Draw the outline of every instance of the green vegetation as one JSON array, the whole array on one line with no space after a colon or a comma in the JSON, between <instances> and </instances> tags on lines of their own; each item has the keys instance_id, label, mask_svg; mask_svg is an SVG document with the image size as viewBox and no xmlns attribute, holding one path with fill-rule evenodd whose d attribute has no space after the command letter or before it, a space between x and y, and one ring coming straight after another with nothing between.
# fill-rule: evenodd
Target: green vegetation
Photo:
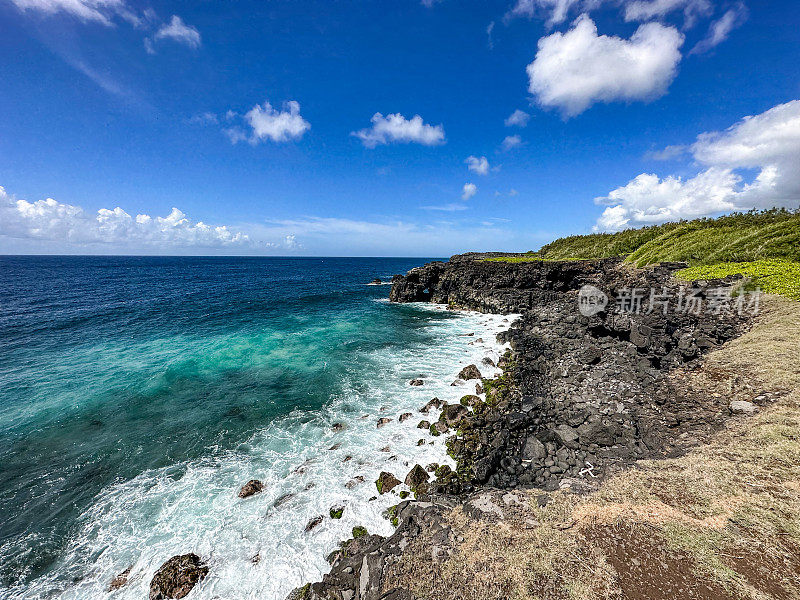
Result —
<instances>
[{"instance_id":1,"label":"green vegetation","mask_svg":"<svg viewBox=\"0 0 800 600\"><path fill-rule=\"evenodd\" d=\"M759 212L735 213L715 219L700 219L627 230L616 233L603 233L562 238L543 247L530 257L548 260L588 259L623 257L639 266L666 261L685 261L692 266L713 264L723 262L749 262L774 258L800 261L800 212L783 209L773 209Z\"/></svg>"},{"instance_id":2,"label":"green vegetation","mask_svg":"<svg viewBox=\"0 0 800 600\"><path fill-rule=\"evenodd\" d=\"M343 515L344 507L335 507L330 509L330 517L333 519L341 519Z\"/></svg>"},{"instance_id":3,"label":"green vegetation","mask_svg":"<svg viewBox=\"0 0 800 600\"><path fill-rule=\"evenodd\" d=\"M800 263L786 260L758 260L760 261L737 263L722 263L711 265L699 266L681 270L676 274L678 278L690 281L723 278L732 275L742 275L750 280L748 288L759 288L762 292L778 294L796 300L800 300Z\"/></svg>"},{"instance_id":4,"label":"green vegetation","mask_svg":"<svg viewBox=\"0 0 800 600\"><path fill-rule=\"evenodd\" d=\"M357 539L364 536L368 535L368 532L366 528L361 526L355 526L352 530L352 535L354 539Z\"/></svg>"},{"instance_id":5,"label":"green vegetation","mask_svg":"<svg viewBox=\"0 0 800 600\"><path fill-rule=\"evenodd\" d=\"M685 262L691 267L678 275L685 280L710 279L740 274L751 279L750 287L759 287L766 292L779 294L799 300L798 275L800 271L800 210L770 209L771 210L736 213L714 219L706 218L626 230L616 233L603 233L565 237L544 246L538 251L516 256L494 258L486 260L512 263L534 261L581 260L622 257L628 262L640 267L663 262Z\"/></svg>"}]
</instances>

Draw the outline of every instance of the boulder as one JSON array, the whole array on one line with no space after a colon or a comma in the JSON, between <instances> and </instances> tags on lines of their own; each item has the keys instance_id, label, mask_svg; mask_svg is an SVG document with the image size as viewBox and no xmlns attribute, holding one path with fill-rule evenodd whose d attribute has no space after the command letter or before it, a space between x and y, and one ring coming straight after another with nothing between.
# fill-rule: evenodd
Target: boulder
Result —
<instances>
[{"instance_id":1,"label":"boulder","mask_svg":"<svg viewBox=\"0 0 800 600\"><path fill-rule=\"evenodd\" d=\"M401 483L392 473L386 472L381 472L376 482L376 486L378 491L381 495L390 491L395 487Z\"/></svg>"},{"instance_id":2,"label":"boulder","mask_svg":"<svg viewBox=\"0 0 800 600\"><path fill-rule=\"evenodd\" d=\"M156 572L151 580L149 596L149 600L157 600L180 599L188 595L193 588L207 576L209 569L196 554L191 553L183 555L174 556L164 563Z\"/></svg>"},{"instance_id":3,"label":"boulder","mask_svg":"<svg viewBox=\"0 0 800 600\"><path fill-rule=\"evenodd\" d=\"M472 364L463 368L458 374L458 378L463 380L480 379L482 375L476 365Z\"/></svg>"},{"instance_id":4,"label":"boulder","mask_svg":"<svg viewBox=\"0 0 800 600\"><path fill-rule=\"evenodd\" d=\"M412 416L412 413L410 412L405 412L407 413L402 413L399 417L399 422L403 422Z\"/></svg>"},{"instance_id":5,"label":"boulder","mask_svg":"<svg viewBox=\"0 0 800 600\"><path fill-rule=\"evenodd\" d=\"M568 425L562 424L555 428L552 432L555 438L563 445L569 447L576 445L576 442L579 436L577 431Z\"/></svg>"},{"instance_id":6,"label":"boulder","mask_svg":"<svg viewBox=\"0 0 800 600\"><path fill-rule=\"evenodd\" d=\"M417 464L409 471L404 482L410 489L415 490L420 484L427 483L429 479L429 475L421 465Z\"/></svg>"},{"instance_id":7,"label":"boulder","mask_svg":"<svg viewBox=\"0 0 800 600\"><path fill-rule=\"evenodd\" d=\"M342 518L344 510L344 506L335 506L329 509L329 514L331 518L337 520Z\"/></svg>"},{"instance_id":8,"label":"boulder","mask_svg":"<svg viewBox=\"0 0 800 600\"><path fill-rule=\"evenodd\" d=\"M431 425L430 430L431 435L436 436L446 433L450 430L447 424L441 421L437 421Z\"/></svg>"},{"instance_id":9,"label":"boulder","mask_svg":"<svg viewBox=\"0 0 800 600\"><path fill-rule=\"evenodd\" d=\"M538 461L545 459L547 456L547 451L543 443L539 439L534 436L529 436L525 443L522 456L523 460Z\"/></svg>"},{"instance_id":10,"label":"boulder","mask_svg":"<svg viewBox=\"0 0 800 600\"><path fill-rule=\"evenodd\" d=\"M409 383L409 385L414 386L420 386L424 385L424 381L422 379L416 378L417 379L412 379Z\"/></svg>"},{"instance_id":11,"label":"boulder","mask_svg":"<svg viewBox=\"0 0 800 600\"><path fill-rule=\"evenodd\" d=\"M460 403L462 406L473 407L480 403L481 401L480 397L476 395L465 395L460 399Z\"/></svg>"},{"instance_id":12,"label":"boulder","mask_svg":"<svg viewBox=\"0 0 800 600\"><path fill-rule=\"evenodd\" d=\"M443 407L439 420L451 427L456 426L462 419L470 414L469 410L460 404L448 404Z\"/></svg>"},{"instance_id":13,"label":"boulder","mask_svg":"<svg viewBox=\"0 0 800 600\"><path fill-rule=\"evenodd\" d=\"M238 494L238 498L247 498L263 491L263 484L258 480L250 480L241 488Z\"/></svg>"},{"instance_id":14,"label":"boulder","mask_svg":"<svg viewBox=\"0 0 800 600\"><path fill-rule=\"evenodd\" d=\"M380 428L391 422L393 420L390 418L380 418L377 422L377 428Z\"/></svg>"},{"instance_id":15,"label":"boulder","mask_svg":"<svg viewBox=\"0 0 800 600\"><path fill-rule=\"evenodd\" d=\"M737 414L752 415L757 411L758 407L754 404L750 402L746 401L739 400L735 400L731 402L729 407L732 414Z\"/></svg>"},{"instance_id":16,"label":"boulder","mask_svg":"<svg viewBox=\"0 0 800 600\"><path fill-rule=\"evenodd\" d=\"M491 367L495 367L496 366L494 361L490 357L486 357L481 360L483 365Z\"/></svg>"},{"instance_id":17,"label":"boulder","mask_svg":"<svg viewBox=\"0 0 800 600\"><path fill-rule=\"evenodd\" d=\"M338 432L343 431L346 427L346 425L342 423L334 423L332 426L332 430L336 432Z\"/></svg>"},{"instance_id":18,"label":"boulder","mask_svg":"<svg viewBox=\"0 0 800 600\"><path fill-rule=\"evenodd\" d=\"M429 421L426 420L422 420L418 423L417 428L424 429L429 429L431 425Z\"/></svg>"},{"instance_id":19,"label":"boulder","mask_svg":"<svg viewBox=\"0 0 800 600\"><path fill-rule=\"evenodd\" d=\"M438 408L442 406L442 401L436 397L435 397L426 404L426 405L419 409L420 413L426 414L433 408Z\"/></svg>"}]
</instances>

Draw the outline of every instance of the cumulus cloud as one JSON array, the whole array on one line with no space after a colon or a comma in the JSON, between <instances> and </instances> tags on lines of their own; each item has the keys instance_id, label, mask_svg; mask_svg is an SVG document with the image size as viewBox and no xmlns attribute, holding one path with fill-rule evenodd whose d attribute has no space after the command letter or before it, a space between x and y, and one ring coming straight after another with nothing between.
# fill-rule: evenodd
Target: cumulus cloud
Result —
<instances>
[{"instance_id":1,"label":"cumulus cloud","mask_svg":"<svg viewBox=\"0 0 800 600\"><path fill-rule=\"evenodd\" d=\"M384 117L381 113L376 113L371 119L372 127L350 133L355 137L359 138L366 147L373 148L379 145L394 143L416 143L431 146L445 143L445 133L442 125L433 126L424 123L422 117L417 115L409 119L398 113L388 115Z\"/></svg>"},{"instance_id":2,"label":"cumulus cloud","mask_svg":"<svg viewBox=\"0 0 800 600\"><path fill-rule=\"evenodd\" d=\"M748 14L748 10L743 3L739 3L738 5L730 9L719 19L715 21L709 26L709 30L705 38L698 43L691 51L692 54L698 54L706 52L710 50L726 40L732 31L743 24L747 18Z\"/></svg>"},{"instance_id":3,"label":"cumulus cloud","mask_svg":"<svg viewBox=\"0 0 800 600\"><path fill-rule=\"evenodd\" d=\"M526 127L530 118L530 115L524 111L517 109L507 118L504 121L505 126L508 127L516 126L521 127Z\"/></svg>"},{"instance_id":4,"label":"cumulus cloud","mask_svg":"<svg viewBox=\"0 0 800 600\"><path fill-rule=\"evenodd\" d=\"M11 0L14 5L22 11L35 11L47 14L65 13L85 21L93 21L111 27L113 17L119 15L124 16L130 14L124 0Z\"/></svg>"},{"instance_id":5,"label":"cumulus cloud","mask_svg":"<svg viewBox=\"0 0 800 600\"><path fill-rule=\"evenodd\" d=\"M641 174L625 185L596 200L600 204L607 205L596 225L597 230L617 230L630 227L755 208L794 207L800 205L800 169L797 164L800 153L800 99L771 108L762 114L746 117L725 131L700 134L690 149L695 160L707 168L693 177L686 179L676 176L661 178L654 174ZM756 176L748 181L743 170L757 170Z\"/></svg>"},{"instance_id":6,"label":"cumulus cloud","mask_svg":"<svg viewBox=\"0 0 800 600\"><path fill-rule=\"evenodd\" d=\"M487 175L490 169L490 166L487 158L483 156L479 158L475 156L470 156L464 161L468 165L468 169L480 175Z\"/></svg>"},{"instance_id":7,"label":"cumulus cloud","mask_svg":"<svg viewBox=\"0 0 800 600\"><path fill-rule=\"evenodd\" d=\"M170 40L187 46L194 49L199 48L201 44L201 36L199 32L195 27L185 24L179 16L173 15L170 20L169 24L164 24L154 33L152 37L145 39L145 48L150 54L155 53L154 43L163 40Z\"/></svg>"},{"instance_id":8,"label":"cumulus cloud","mask_svg":"<svg viewBox=\"0 0 800 600\"><path fill-rule=\"evenodd\" d=\"M522 145L522 138L518 135L511 135L504 138L501 144L502 150L507 151L516 148Z\"/></svg>"},{"instance_id":9,"label":"cumulus cloud","mask_svg":"<svg viewBox=\"0 0 800 600\"><path fill-rule=\"evenodd\" d=\"M472 183L465 183L462 189L462 200L467 200L474 196L477 192L477 186Z\"/></svg>"},{"instance_id":10,"label":"cumulus cloud","mask_svg":"<svg viewBox=\"0 0 800 600\"><path fill-rule=\"evenodd\" d=\"M224 130L234 144L240 141L247 141L254 145L262 141L285 142L295 139L300 139L311 126L300 114L300 106L298 102L292 101L284 103L283 110L274 109L268 100L261 105L256 105L242 117L249 127L249 131L245 131L241 127L235 126ZM238 115L229 110L225 119L229 121L236 119Z\"/></svg>"},{"instance_id":11,"label":"cumulus cloud","mask_svg":"<svg viewBox=\"0 0 800 600\"><path fill-rule=\"evenodd\" d=\"M193 222L181 211L174 207L166 217L153 217L147 214L131 215L119 207L112 209L102 208L93 214L78 206L62 203L50 198L32 202L13 198L0 186L0 238L5 237L21 240L34 240L57 243L62 247L88 247L109 246L119 249L162 249L221 248L252 247L251 239L242 232L232 230L225 226L213 226L200 222Z\"/></svg>"},{"instance_id":12,"label":"cumulus cloud","mask_svg":"<svg viewBox=\"0 0 800 600\"><path fill-rule=\"evenodd\" d=\"M535 60L527 66L530 92L535 95L542 106L558 108L566 118L579 114L596 102L652 100L663 95L674 78L681 55L679 50L684 40L683 35L674 28L655 23L641 25L629 40L614 36L599 35L595 23L585 14L576 20L571 29L565 33L558 32L539 40L538 49Z\"/></svg>"}]
</instances>

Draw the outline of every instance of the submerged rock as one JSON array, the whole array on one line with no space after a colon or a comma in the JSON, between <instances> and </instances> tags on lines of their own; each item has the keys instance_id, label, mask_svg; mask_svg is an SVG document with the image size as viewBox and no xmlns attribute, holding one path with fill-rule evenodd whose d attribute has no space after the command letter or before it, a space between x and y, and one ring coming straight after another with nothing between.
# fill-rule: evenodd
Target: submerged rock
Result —
<instances>
[{"instance_id":1,"label":"submerged rock","mask_svg":"<svg viewBox=\"0 0 800 600\"><path fill-rule=\"evenodd\" d=\"M126 585L128 581L128 578L133 567L128 567L123 571L113 578L110 583L108 588L108 592L116 590Z\"/></svg>"},{"instance_id":2,"label":"submerged rock","mask_svg":"<svg viewBox=\"0 0 800 600\"><path fill-rule=\"evenodd\" d=\"M247 498L263 491L263 484L258 480L250 480L241 488L238 494L238 498Z\"/></svg>"},{"instance_id":3,"label":"submerged rock","mask_svg":"<svg viewBox=\"0 0 800 600\"><path fill-rule=\"evenodd\" d=\"M324 518L321 514L319 516L312 518L307 524L304 529L304 532L309 532L322 523Z\"/></svg>"},{"instance_id":4,"label":"submerged rock","mask_svg":"<svg viewBox=\"0 0 800 600\"><path fill-rule=\"evenodd\" d=\"M151 580L149 596L149 600L158 600L181 599L188 595L193 588L207 576L209 569L195 553L183 554L185 555L174 556L164 563L156 572Z\"/></svg>"}]
</instances>

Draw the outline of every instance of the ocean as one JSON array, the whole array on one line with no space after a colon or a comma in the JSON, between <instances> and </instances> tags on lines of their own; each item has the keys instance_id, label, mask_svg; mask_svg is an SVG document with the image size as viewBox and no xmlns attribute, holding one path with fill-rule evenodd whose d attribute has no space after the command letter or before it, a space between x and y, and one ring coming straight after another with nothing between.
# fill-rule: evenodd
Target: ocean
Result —
<instances>
[{"instance_id":1,"label":"ocean","mask_svg":"<svg viewBox=\"0 0 800 600\"><path fill-rule=\"evenodd\" d=\"M436 420L417 411L434 396L454 403L475 385L450 386L462 366L502 353L495 334L509 326L507 317L446 310L429 304L398 305L387 302L389 285L364 285L376 277L384 281L430 259L372 258L33 257L0 257L0 598L145 599L153 572L172 555L195 552L210 564L210 575L192 591L191 599L282 599L296 586L319 579L329 569L325 557L358 525L385 536L394 529L383 513L400 500L396 493L378 495L374 482L381 471L392 471L401 481L414 464L451 463L443 439L415 426L422 419ZM251 478L264 482L264 492L242 501L237 490ZM129 584L109 595L109 581L130 566ZM333 506L345 507L341 520L328 517ZM323 523L306 533L307 522L324 515ZM381 429L375 425L382 416L393 420ZM397 417L408 410L413 416L401 424ZM416 377L425 379L422 387L408 385ZM481 365L485 377L496 372Z\"/></svg>"}]
</instances>

